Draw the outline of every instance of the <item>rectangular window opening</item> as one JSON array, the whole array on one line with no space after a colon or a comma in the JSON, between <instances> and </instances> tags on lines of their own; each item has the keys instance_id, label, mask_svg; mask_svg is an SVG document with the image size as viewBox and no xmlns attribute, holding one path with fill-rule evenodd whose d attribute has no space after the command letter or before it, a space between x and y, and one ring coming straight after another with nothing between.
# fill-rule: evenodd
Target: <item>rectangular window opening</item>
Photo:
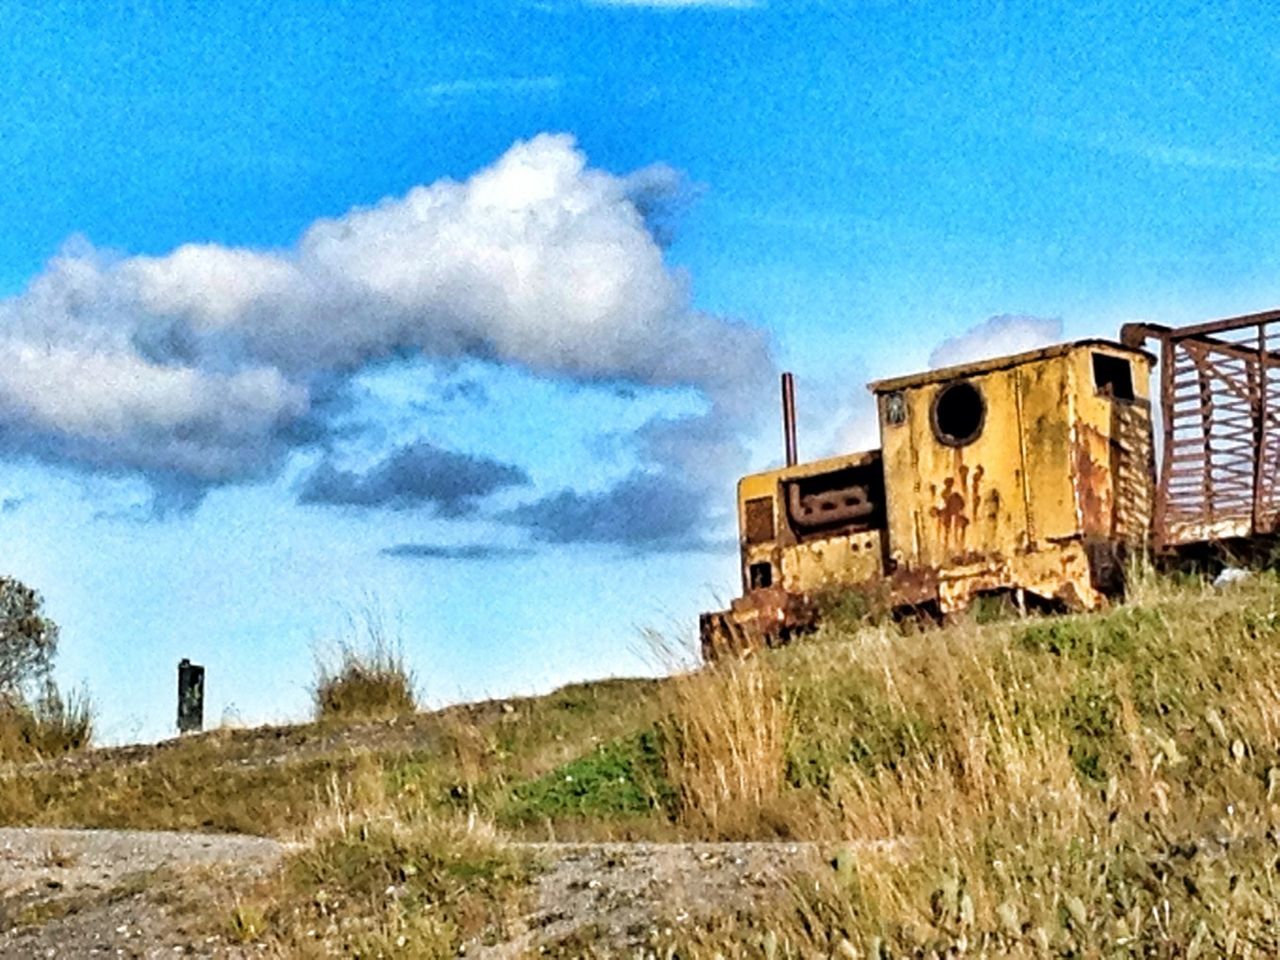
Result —
<instances>
[{"instance_id":1,"label":"rectangular window opening","mask_svg":"<svg viewBox=\"0 0 1280 960\"><path fill-rule=\"evenodd\" d=\"M1130 360L1096 352L1091 355L1095 385L1098 394L1121 400L1135 400L1132 366Z\"/></svg>"},{"instance_id":2,"label":"rectangular window opening","mask_svg":"<svg viewBox=\"0 0 1280 960\"><path fill-rule=\"evenodd\" d=\"M773 497L760 497L746 500L744 504L744 514L745 539L748 544L766 543L775 539L774 502Z\"/></svg>"},{"instance_id":3,"label":"rectangular window opening","mask_svg":"<svg viewBox=\"0 0 1280 960\"><path fill-rule=\"evenodd\" d=\"M771 587L773 581L771 564L767 562L755 563L749 566L749 577L751 589L759 589Z\"/></svg>"}]
</instances>

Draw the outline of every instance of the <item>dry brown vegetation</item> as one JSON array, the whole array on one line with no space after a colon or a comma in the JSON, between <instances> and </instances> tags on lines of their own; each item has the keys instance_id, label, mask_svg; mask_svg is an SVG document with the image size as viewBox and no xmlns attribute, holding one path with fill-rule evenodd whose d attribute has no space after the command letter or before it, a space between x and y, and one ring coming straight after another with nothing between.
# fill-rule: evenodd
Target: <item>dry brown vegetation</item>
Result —
<instances>
[{"instance_id":1,"label":"dry brown vegetation","mask_svg":"<svg viewBox=\"0 0 1280 960\"><path fill-rule=\"evenodd\" d=\"M807 643L664 681L581 685L536 699L479 705L377 723L224 733L185 740L135 763L127 756L0 772L0 821L239 829L299 839L305 846L282 873L220 910L222 930L299 954L336 949L435 956L486 930L498 936L522 901L527 866L505 838L809 838L831 849L831 868L796 881L774 911L678 925L656 947L680 957L1125 956L1270 956L1280 953L1280 596L1275 578L1264 575L1226 590L1142 578L1129 605L1088 616L964 623L942 630L912 632L836 619Z\"/></svg>"},{"instance_id":2,"label":"dry brown vegetation","mask_svg":"<svg viewBox=\"0 0 1280 960\"><path fill-rule=\"evenodd\" d=\"M1271 956L1280 952L1280 601L1274 580L1264 579L1238 591L1172 590L1147 582L1143 607L1124 608L1106 615L959 628L911 637L866 631L854 641L795 649L788 672L797 694L793 783L809 800L792 804L810 832L844 844L828 873L797 884L790 905L771 916L729 918L683 937L681 956L1103 956Z\"/></svg>"},{"instance_id":3,"label":"dry brown vegetation","mask_svg":"<svg viewBox=\"0 0 1280 960\"><path fill-rule=\"evenodd\" d=\"M785 772L788 707L782 682L772 664L762 657L749 656L671 678L664 692L665 717L659 727L664 753L665 771L676 796L675 812L681 822L703 835L749 837L756 835L782 792Z\"/></svg>"},{"instance_id":4,"label":"dry brown vegetation","mask_svg":"<svg viewBox=\"0 0 1280 960\"><path fill-rule=\"evenodd\" d=\"M93 718L90 702L85 694L64 695L50 684L37 697L27 697L15 692L0 697L0 764L54 757L89 747L93 736Z\"/></svg>"},{"instance_id":5,"label":"dry brown vegetation","mask_svg":"<svg viewBox=\"0 0 1280 960\"><path fill-rule=\"evenodd\" d=\"M412 714L418 709L413 675L407 666L399 643L388 634L383 614L374 605L366 605L358 615L348 615L346 634L332 643L330 652L317 657L317 674L313 691L316 719L323 721L342 721L381 719Z\"/></svg>"}]
</instances>

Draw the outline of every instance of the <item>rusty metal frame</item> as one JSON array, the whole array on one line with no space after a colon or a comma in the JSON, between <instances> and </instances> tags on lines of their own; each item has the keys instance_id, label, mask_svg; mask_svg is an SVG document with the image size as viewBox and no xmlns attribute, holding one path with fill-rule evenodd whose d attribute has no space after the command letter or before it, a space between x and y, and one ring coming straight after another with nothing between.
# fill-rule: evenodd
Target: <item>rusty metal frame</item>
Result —
<instances>
[{"instance_id":1,"label":"rusty metal frame","mask_svg":"<svg viewBox=\"0 0 1280 960\"><path fill-rule=\"evenodd\" d=\"M1274 533L1280 523L1280 492L1275 481L1280 461L1280 349L1280 309L1177 328L1148 324L1127 324L1120 331L1124 344L1136 347L1151 339L1160 342L1160 393L1163 444L1153 527L1154 546L1161 550Z\"/></svg>"}]
</instances>

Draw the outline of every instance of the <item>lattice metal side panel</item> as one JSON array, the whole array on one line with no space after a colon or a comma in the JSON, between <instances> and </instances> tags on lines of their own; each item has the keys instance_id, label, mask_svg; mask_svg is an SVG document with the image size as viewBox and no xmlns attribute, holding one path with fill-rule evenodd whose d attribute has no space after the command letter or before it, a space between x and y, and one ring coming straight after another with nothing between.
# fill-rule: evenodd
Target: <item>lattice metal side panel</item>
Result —
<instances>
[{"instance_id":1,"label":"lattice metal side panel","mask_svg":"<svg viewBox=\"0 0 1280 960\"><path fill-rule=\"evenodd\" d=\"M1280 357L1273 348L1280 345L1280 325L1269 315L1166 331L1162 336L1161 371L1164 444L1157 511L1156 538L1163 547L1248 536L1274 531L1280 508L1276 479L1280 456Z\"/></svg>"}]
</instances>

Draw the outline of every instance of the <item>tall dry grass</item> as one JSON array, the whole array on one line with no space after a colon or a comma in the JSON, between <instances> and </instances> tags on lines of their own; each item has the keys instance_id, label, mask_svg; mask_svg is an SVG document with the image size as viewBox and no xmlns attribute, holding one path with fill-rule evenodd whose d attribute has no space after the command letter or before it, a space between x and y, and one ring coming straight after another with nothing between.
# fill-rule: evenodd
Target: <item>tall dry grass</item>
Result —
<instances>
[{"instance_id":1,"label":"tall dry grass","mask_svg":"<svg viewBox=\"0 0 1280 960\"><path fill-rule=\"evenodd\" d=\"M90 701L86 693L64 694L49 683L36 697L25 697L15 693L0 697L0 762L10 763L48 758L86 748L91 744L93 736L93 713Z\"/></svg>"},{"instance_id":2,"label":"tall dry grass","mask_svg":"<svg viewBox=\"0 0 1280 960\"><path fill-rule=\"evenodd\" d=\"M388 628L384 613L375 605L370 603L347 615L346 631L317 655L313 699L316 719L340 721L389 718L414 713L418 708L414 677L405 660L401 643Z\"/></svg>"},{"instance_id":3,"label":"tall dry grass","mask_svg":"<svg viewBox=\"0 0 1280 960\"><path fill-rule=\"evenodd\" d=\"M684 823L718 836L750 835L759 830L763 819L775 804L784 784L789 711L780 677L764 656L730 660L673 678L665 689L667 717L661 724L666 772L677 797L678 813Z\"/></svg>"},{"instance_id":4,"label":"tall dry grass","mask_svg":"<svg viewBox=\"0 0 1280 960\"><path fill-rule=\"evenodd\" d=\"M797 883L789 907L754 917L725 918L683 934L679 956L1254 956L1280 956L1280 649L1280 592L1276 580L1265 576L1226 591L1152 581L1141 586L1149 607L1126 607L1099 615L960 627L908 637L881 628L794 649L778 662L792 703L786 807L793 827L832 843L833 869Z\"/></svg>"}]
</instances>

